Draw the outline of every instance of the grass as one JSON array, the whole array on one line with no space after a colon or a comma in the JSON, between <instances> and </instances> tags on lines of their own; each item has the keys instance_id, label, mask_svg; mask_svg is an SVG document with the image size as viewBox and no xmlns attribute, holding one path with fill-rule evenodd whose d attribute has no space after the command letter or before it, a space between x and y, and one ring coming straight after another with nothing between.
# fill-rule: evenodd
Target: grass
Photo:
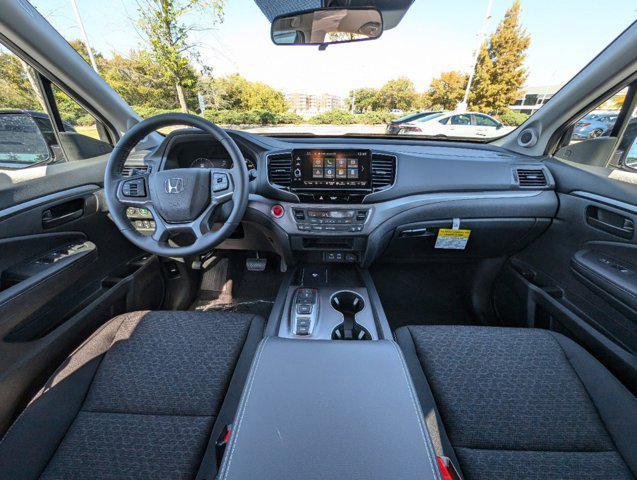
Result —
<instances>
[{"instance_id":1,"label":"grass","mask_svg":"<svg viewBox=\"0 0 637 480\"><path fill-rule=\"evenodd\" d=\"M99 140L99 134L95 125L92 125L88 126L76 126L75 129L77 133L94 138Z\"/></svg>"}]
</instances>

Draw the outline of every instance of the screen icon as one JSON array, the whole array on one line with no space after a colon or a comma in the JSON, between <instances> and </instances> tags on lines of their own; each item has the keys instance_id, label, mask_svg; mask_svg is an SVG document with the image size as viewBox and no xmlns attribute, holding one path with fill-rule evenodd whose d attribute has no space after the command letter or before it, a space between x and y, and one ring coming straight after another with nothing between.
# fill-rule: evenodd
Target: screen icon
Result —
<instances>
[{"instance_id":1,"label":"screen icon","mask_svg":"<svg viewBox=\"0 0 637 480\"><path fill-rule=\"evenodd\" d=\"M346 168L347 164L347 159L343 158L337 158L336 161L336 167L339 168Z\"/></svg>"},{"instance_id":2,"label":"screen icon","mask_svg":"<svg viewBox=\"0 0 637 480\"><path fill-rule=\"evenodd\" d=\"M355 179L359 178L359 172L358 168L348 168L347 171L347 178Z\"/></svg>"},{"instance_id":3,"label":"screen icon","mask_svg":"<svg viewBox=\"0 0 637 480\"><path fill-rule=\"evenodd\" d=\"M333 158L325 158L324 163L325 161L325 167L334 167L335 165L335 159Z\"/></svg>"},{"instance_id":4,"label":"screen icon","mask_svg":"<svg viewBox=\"0 0 637 480\"><path fill-rule=\"evenodd\" d=\"M324 170L324 177L327 178L334 178L335 176L335 169L331 167L326 167Z\"/></svg>"},{"instance_id":5,"label":"screen icon","mask_svg":"<svg viewBox=\"0 0 637 480\"><path fill-rule=\"evenodd\" d=\"M336 178L347 178L347 169L345 168L336 168Z\"/></svg>"},{"instance_id":6,"label":"screen icon","mask_svg":"<svg viewBox=\"0 0 637 480\"><path fill-rule=\"evenodd\" d=\"M313 171L312 176L314 178L323 178L323 169L321 168L313 168L312 173Z\"/></svg>"}]
</instances>

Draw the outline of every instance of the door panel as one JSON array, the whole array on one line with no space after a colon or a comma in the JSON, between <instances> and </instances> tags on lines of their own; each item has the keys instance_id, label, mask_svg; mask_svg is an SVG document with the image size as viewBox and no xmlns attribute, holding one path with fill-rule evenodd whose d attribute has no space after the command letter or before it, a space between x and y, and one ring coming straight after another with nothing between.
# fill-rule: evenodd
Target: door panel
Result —
<instances>
[{"instance_id":1,"label":"door panel","mask_svg":"<svg viewBox=\"0 0 637 480\"><path fill-rule=\"evenodd\" d=\"M552 329L566 334L583 345L611 369L633 392L637 392L637 235L634 227L637 220L637 186L609 179L607 169L584 169L563 163L555 165L549 160L548 165L556 181L560 206L555 219L543 235L521 252L513 256L495 288L494 304L502 319L519 325Z\"/></svg>"},{"instance_id":2,"label":"door panel","mask_svg":"<svg viewBox=\"0 0 637 480\"><path fill-rule=\"evenodd\" d=\"M69 353L109 318L125 311L160 308L163 296L163 281L159 259L143 253L126 240L108 217L101 187L96 184L77 184L68 189L50 193L56 190L56 180L46 176L35 180L37 187L30 190L47 193L0 210L0 435L4 432L22 406Z\"/></svg>"}]
</instances>

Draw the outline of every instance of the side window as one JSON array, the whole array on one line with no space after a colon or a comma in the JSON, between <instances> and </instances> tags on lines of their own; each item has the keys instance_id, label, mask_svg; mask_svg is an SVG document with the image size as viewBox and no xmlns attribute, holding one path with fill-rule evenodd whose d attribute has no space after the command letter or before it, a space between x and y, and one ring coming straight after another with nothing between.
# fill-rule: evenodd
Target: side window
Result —
<instances>
[{"instance_id":1,"label":"side window","mask_svg":"<svg viewBox=\"0 0 637 480\"><path fill-rule=\"evenodd\" d=\"M100 139L100 135L97 126L97 120L81 106L55 85L52 85L54 96L61 119L63 123L64 132L72 132L87 136L94 139Z\"/></svg>"},{"instance_id":2,"label":"side window","mask_svg":"<svg viewBox=\"0 0 637 480\"><path fill-rule=\"evenodd\" d=\"M622 91L610 98L582 117L575 123L569 144L573 144L587 140L601 137L608 136L612 130L618 117L619 112L626 97L627 89L623 89Z\"/></svg>"},{"instance_id":3,"label":"side window","mask_svg":"<svg viewBox=\"0 0 637 480\"><path fill-rule=\"evenodd\" d=\"M609 139L615 129L620 114L628 97L629 87L626 87L578 119L571 128L570 136L562 139L562 146L555 153L555 157L585 165L613 168L628 168L637 169L637 147L635 138L637 137L637 108L630 113L623 136L617 140L613 138ZM608 152L613 152L612 157Z\"/></svg>"},{"instance_id":4,"label":"side window","mask_svg":"<svg viewBox=\"0 0 637 480\"><path fill-rule=\"evenodd\" d=\"M37 76L31 68L14 54L0 46L0 168L21 168L54 160L51 139L54 138L42 97L37 86Z\"/></svg>"},{"instance_id":5,"label":"side window","mask_svg":"<svg viewBox=\"0 0 637 480\"><path fill-rule=\"evenodd\" d=\"M449 117L445 117L447 118L444 118L440 120L439 119L439 123L444 124L442 125L447 125L449 120Z\"/></svg>"},{"instance_id":6,"label":"side window","mask_svg":"<svg viewBox=\"0 0 637 480\"><path fill-rule=\"evenodd\" d=\"M463 114L459 115L456 115L451 117L451 125L470 125L471 121L469 115Z\"/></svg>"},{"instance_id":7,"label":"side window","mask_svg":"<svg viewBox=\"0 0 637 480\"><path fill-rule=\"evenodd\" d=\"M478 126L493 127L497 127L498 125L494 120L484 115L474 115L475 123Z\"/></svg>"},{"instance_id":8,"label":"side window","mask_svg":"<svg viewBox=\"0 0 637 480\"><path fill-rule=\"evenodd\" d=\"M106 131L93 116L56 86L45 80L43 87L38 73L12 52L0 45L0 168L24 168L38 164L79 160L107 154L112 148L106 137ZM49 84L54 98L53 112L57 108L59 120L52 120L49 116L43 92L47 90ZM73 158L67 158L65 152L72 152Z\"/></svg>"}]
</instances>

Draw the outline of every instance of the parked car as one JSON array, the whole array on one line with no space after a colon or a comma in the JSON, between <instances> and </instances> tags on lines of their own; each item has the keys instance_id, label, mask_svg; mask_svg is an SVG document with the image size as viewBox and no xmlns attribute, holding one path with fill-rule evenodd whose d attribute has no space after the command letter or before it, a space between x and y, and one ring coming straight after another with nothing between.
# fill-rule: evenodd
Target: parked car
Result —
<instances>
[{"instance_id":1,"label":"parked car","mask_svg":"<svg viewBox=\"0 0 637 480\"><path fill-rule=\"evenodd\" d=\"M394 135L399 133L400 130L404 124L418 120L434 114L443 113L439 111L424 111L410 114L390 121L387 125L386 130L386 134Z\"/></svg>"},{"instance_id":2,"label":"parked car","mask_svg":"<svg viewBox=\"0 0 637 480\"><path fill-rule=\"evenodd\" d=\"M590 138L595 138L607 135L612 128L617 118L617 113L591 113L576 123L572 137L575 140L582 140Z\"/></svg>"},{"instance_id":3,"label":"parked car","mask_svg":"<svg viewBox=\"0 0 637 480\"><path fill-rule=\"evenodd\" d=\"M443 113L433 114L404 124L398 134L419 135L443 138L489 138L499 136L506 132L501 130L504 127L502 123L489 115L477 112L449 112Z\"/></svg>"},{"instance_id":4,"label":"parked car","mask_svg":"<svg viewBox=\"0 0 637 480\"><path fill-rule=\"evenodd\" d=\"M395 114L400 114L398 115L404 114L404 111L401 109L392 109L390 112L390 113Z\"/></svg>"},{"instance_id":5,"label":"parked car","mask_svg":"<svg viewBox=\"0 0 637 480\"><path fill-rule=\"evenodd\" d=\"M9 168L20 168L29 165L51 161L63 161L64 157L54 133L49 116L44 113L35 111L15 109L0 110L0 167ZM64 121L65 131L75 132L73 126Z\"/></svg>"}]
</instances>

